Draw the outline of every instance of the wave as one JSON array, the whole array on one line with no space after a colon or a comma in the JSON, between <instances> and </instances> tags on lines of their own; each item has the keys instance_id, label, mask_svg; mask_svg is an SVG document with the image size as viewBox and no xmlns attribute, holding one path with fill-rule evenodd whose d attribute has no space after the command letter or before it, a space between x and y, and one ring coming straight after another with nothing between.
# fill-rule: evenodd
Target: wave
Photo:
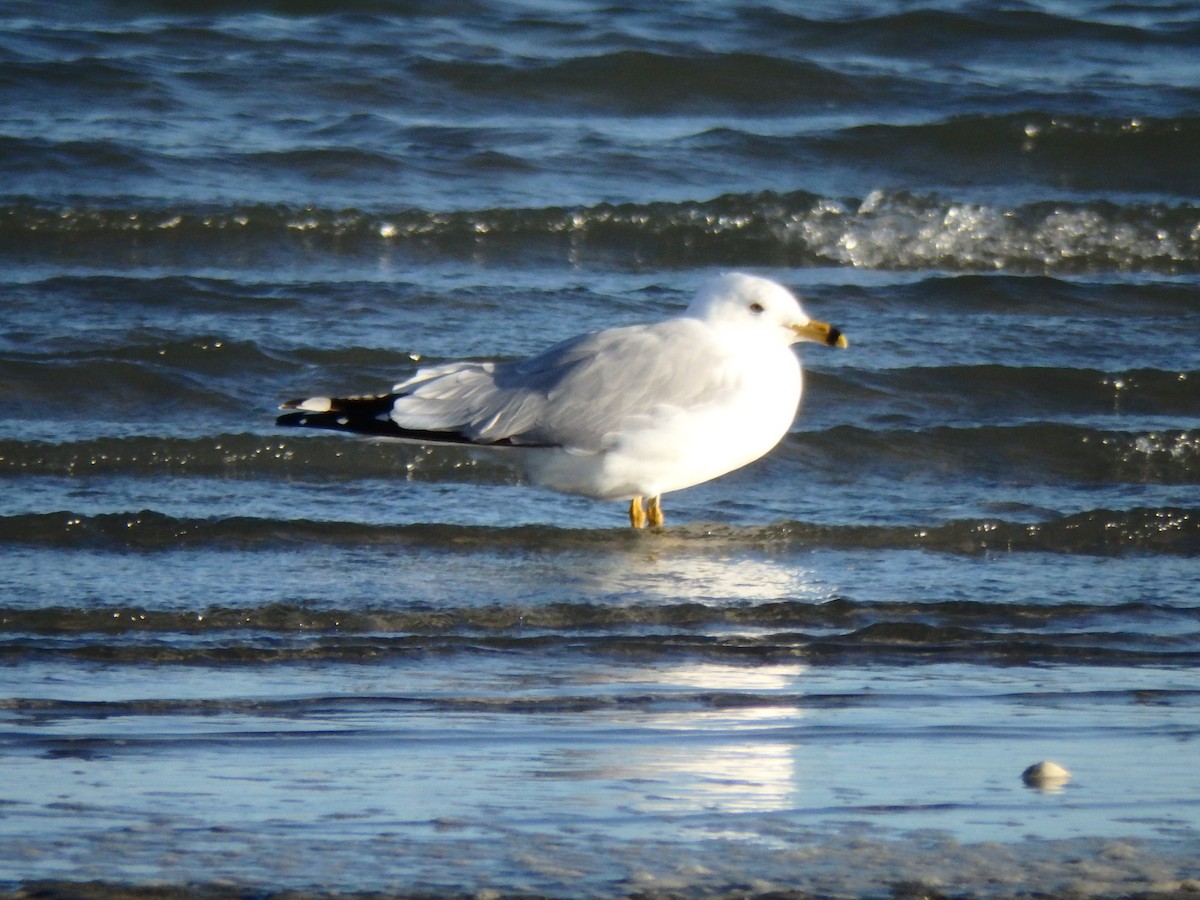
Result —
<instances>
[{"instance_id":1,"label":"wave","mask_svg":"<svg viewBox=\"0 0 1200 900\"><path fill-rule=\"evenodd\" d=\"M1200 510L1184 508L1138 508L1126 510L1097 509L1036 522L1017 522L994 518L957 520L934 526L830 525L791 521L767 526L746 527L697 525L674 528L661 535L625 529L600 530L566 529L537 525L511 527L416 524L376 525L342 521L286 520L245 517L199 519L175 517L149 510L88 516L65 512L13 515L0 518L0 542L17 545L147 551L218 546L246 549L320 545L385 545L486 551L554 549L567 552L610 545L615 549L644 545L642 541L693 542L699 547L746 550L797 551L817 548L922 550L958 554L1030 552L1108 556L1129 553L1147 553L1192 556L1200 554Z\"/></svg>"},{"instance_id":2,"label":"wave","mask_svg":"<svg viewBox=\"0 0 1200 900\"><path fill-rule=\"evenodd\" d=\"M986 659L995 664L1056 663L1114 665L1142 662L1187 665L1200 659L1193 629L1197 609L1130 603L1109 610L1075 603L1062 606L972 603L859 603L837 600L820 604L787 601L725 608L691 604L616 607L588 603L430 610L322 609L282 602L263 608L210 608L184 612L131 608L0 609L0 659L44 656L103 660L108 663L262 664L323 661L371 663L414 654L556 652L648 657L711 656L757 663L776 658L826 663L885 661L900 664ZM848 698L712 691L686 693L556 696L541 699L483 692L473 696L292 698L256 707L258 714L274 714L293 705L419 707L531 712L594 708L615 704L648 708L683 705L713 708L785 704L842 706ZM1 706L31 717L102 713L127 704L133 714L195 714L250 700L148 700L71 703L16 699ZM1129 630L1131 620L1154 624L1150 629Z\"/></svg>"},{"instance_id":3,"label":"wave","mask_svg":"<svg viewBox=\"0 0 1200 900\"><path fill-rule=\"evenodd\" d=\"M0 92L40 96L52 91L60 103L66 98L72 99L82 110L99 102L137 102L141 111L165 113L172 108L169 90L139 65L131 61L97 55L74 53L68 58L55 59L13 58L8 53L0 70Z\"/></svg>"},{"instance_id":4,"label":"wave","mask_svg":"<svg viewBox=\"0 0 1200 900\"><path fill-rule=\"evenodd\" d=\"M1195 288L1184 279L1138 279L1136 290L1132 290L1126 279L1059 277L1043 274L958 273L947 275L932 273L914 280L888 285L882 293L866 288L852 289L850 294L856 303L873 310L908 308L946 312L1000 312L1031 317L1064 317L1104 315L1118 319L1128 316L1181 316L1193 313L1196 307Z\"/></svg>"},{"instance_id":5,"label":"wave","mask_svg":"<svg viewBox=\"0 0 1200 900\"><path fill-rule=\"evenodd\" d=\"M1086 417L1103 418L1139 416L1190 417L1196 408L1200 372L1173 372L1156 369L1133 369L1120 371L1044 366L1013 366L988 364L869 369L846 367L806 374L811 390L820 392L824 403L844 415L848 409L865 418L888 416L892 422L926 426L942 424L1003 424L1073 420Z\"/></svg>"},{"instance_id":6,"label":"wave","mask_svg":"<svg viewBox=\"0 0 1200 900\"><path fill-rule=\"evenodd\" d=\"M428 80L450 86L464 94L488 97L503 96L508 103L522 100L577 111L579 107L625 114L644 114L688 111L710 113L719 108L743 113L782 108L792 110L807 97L811 106L822 109L830 102L847 103L877 102L881 97L903 89L902 81L894 76L849 75L816 63L745 52L691 52L679 54L630 49L539 64L427 60L412 66L415 73Z\"/></svg>"},{"instance_id":7,"label":"wave","mask_svg":"<svg viewBox=\"0 0 1200 900\"><path fill-rule=\"evenodd\" d=\"M513 479L513 470L501 461L489 463L485 454L475 461L465 449L445 448L435 453L415 445L307 436L300 440L251 434L225 434L208 437L169 437L149 435L93 438L55 443L43 441L0 441L0 476L36 476L189 475L201 477L254 478L298 478L321 481L377 478L428 481L491 481L505 484ZM274 419L273 410L266 418Z\"/></svg>"},{"instance_id":8,"label":"wave","mask_svg":"<svg viewBox=\"0 0 1200 900\"><path fill-rule=\"evenodd\" d=\"M892 178L902 177L906 183L924 183L932 169L942 184L995 186L1008 193L1028 193L1032 182L1040 192L1108 195L1117 185L1122 195L1142 194L1188 197L1194 195L1194 170L1188 161L1200 154L1200 118L1104 117L1052 114L1035 110L1000 115L963 114L941 121L902 125L863 124L825 135L761 138L734 132L713 140L726 152L766 159L782 158L790 144L801 143L830 169L848 166L869 167Z\"/></svg>"},{"instance_id":9,"label":"wave","mask_svg":"<svg viewBox=\"0 0 1200 900\"><path fill-rule=\"evenodd\" d=\"M787 446L803 457L805 465L837 472L896 469L911 475L913 471L962 472L1008 480L1015 473L1031 481L1071 481L1088 484L1191 484L1200 482L1200 434L1190 431L1118 432L1100 431L1081 426L1046 423L1034 423L1008 426L938 426L921 429L870 429L846 425L794 434Z\"/></svg>"},{"instance_id":10,"label":"wave","mask_svg":"<svg viewBox=\"0 0 1200 900\"><path fill-rule=\"evenodd\" d=\"M1099 628L1115 623L1153 626L1153 632L1192 631L1200 608L1135 601L1103 607L1084 602L1009 604L980 601L860 601L837 598L821 602L786 600L718 605L695 602L655 603L562 602L543 604L503 603L484 606L442 606L345 608L288 602L242 607L211 606L192 610L169 610L128 606L97 606L0 607L0 624L9 634L118 634L127 632L202 634L260 633L295 634L380 633L418 635L570 632L581 630L623 631L645 629L709 630L726 627L772 630L796 628L867 634L900 642L905 639L904 628L963 628L1001 632L1050 630L1077 633L1083 625ZM895 629L890 635L878 631L882 626Z\"/></svg>"},{"instance_id":11,"label":"wave","mask_svg":"<svg viewBox=\"0 0 1200 900\"><path fill-rule=\"evenodd\" d=\"M1175 28L1153 27L1139 15L1122 22L1117 6L1105 10L1113 16L1107 21L1089 17L1074 17L1031 7L970 6L952 10L929 8L882 14L841 15L832 19L818 19L774 8L760 7L745 12L751 21L803 45L841 48L859 53L871 51L926 59L941 52L957 59L970 48L993 52L1000 43L1020 53L1038 55L1047 47L1079 42L1141 49L1148 44L1168 48L1189 48L1194 45L1195 29L1178 22ZM1163 14L1170 19L1170 7L1162 7ZM1130 7L1140 13L1149 13L1147 9Z\"/></svg>"},{"instance_id":12,"label":"wave","mask_svg":"<svg viewBox=\"0 0 1200 900\"><path fill-rule=\"evenodd\" d=\"M235 391L236 376L206 377L192 371L149 361L141 362L100 357L61 361L25 359L0 361L0 376L23 387L11 399L8 414L14 418L26 416L31 420L44 422L58 415L76 412L85 404L95 420L110 419L115 422L154 420L175 409L188 409L190 415L209 416L214 413L235 411L237 407L223 390ZM222 343L218 340L209 345L219 351Z\"/></svg>"},{"instance_id":13,"label":"wave","mask_svg":"<svg viewBox=\"0 0 1200 900\"><path fill-rule=\"evenodd\" d=\"M0 253L26 265L37 256L63 260L159 251L210 262L224 254L245 264L258 253L269 254L300 245L309 253L376 255L389 249L449 255L534 254L538 257L639 259L660 264L744 264L857 267L871 269L1079 273L1109 271L1192 273L1200 271L1200 207L1188 204L1094 201L1046 201L1007 207L904 192L877 191L860 200L842 200L803 193L731 194L704 201L438 212L416 209L374 212L283 206L117 208L10 204L0 208Z\"/></svg>"},{"instance_id":14,"label":"wave","mask_svg":"<svg viewBox=\"0 0 1200 900\"><path fill-rule=\"evenodd\" d=\"M914 695L857 693L840 694L696 690L692 691L538 696L509 696L480 693L476 695L432 695L342 694L281 698L184 698L74 701L49 698L15 698L0 700L0 709L24 723L46 723L63 718L82 719L140 716L206 716L233 713L249 717L302 719L360 712L483 712L521 715L595 711L616 708L645 711L746 709L791 707L803 709L887 708L914 702ZM1100 705L1131 705L1135 704L1182 705L1193 703L1199 691L1183 688L1149 690L1080 690L1069 693L1072 700ZM1024 703L1061 703L1062 696L1046 690L1035 695L1016 695ZM938 699L942 706L953 704L958 698L943 694ZM967 696L968 703L979 698Z\"/></svg>"},{"instance_id":15,"label":"wave","mask_svg":"<svg viewBox=\"0 0 1200 900\"><path fill-rule=\"evenodd\" d=\"M1103 431L1081 426L1039 422L1018 425L910 428L870 428L848 425L793 433L776 453L793 456L808 472L827 471L839 479L851 472L933 471L1005 478L1018 471L1025 479L1092 484L1148 484L1183 485L1200 483L1200 432L1171 429L1156 431ZM511 483L514 471L503 455L444 448L435 451L416 445L349 439L341 436L228 433L202 436L139 434L89 437L76 440L0 440L0 477L144 475L158 474L319 480L364 478ZM264 426L275 413L263 409Z\"/></svg>"},{"instance_id":16,"label":"wave","mask_svg":"<svg viewBox=\"0 0 1200 900\"><path fill-rule=\"evenodd\" d=\"M378 186L402 180L453 179L477 186L466 193L488 193L482 180L499 172L544 196L546 176L563 177L562 168L605 174L624 183L632 170L675 175L659 188L677 196L683 184L708 184L701 173L743 170L754 175L750 182L777 187L779 169L796 172L795 182L850 184L863 191L879 185L964 190L1017 200L1058 195L1086 203L1089 198L1194 199L1194 173L1190 161L1200 153L1200 116L1096 116L1029 109L993 114L963 113L939 120L900 124L865 116L837 130L817 128L785 134L755 121L729 123L633 146L619 131L566 139L551 152L540 146L545 137L525 125L402 126L381 115L354 113L309 122L287 142L221 149L204 158L183 157L169 148L108 134L61 139L0 135L0 171L31 194L61 197L65 171L83 194L146 196L212 197L212 183L241 182L237 195L284 200L297 196L348 196L365 203L380 195ZM577 197L575 188L559 188L548 193ZM615 196L628 197L629 184L622 184ZM336 192L314 189L337 182ZM624 103L635 91L617 92Z\"/></svg>"}]
</instances>

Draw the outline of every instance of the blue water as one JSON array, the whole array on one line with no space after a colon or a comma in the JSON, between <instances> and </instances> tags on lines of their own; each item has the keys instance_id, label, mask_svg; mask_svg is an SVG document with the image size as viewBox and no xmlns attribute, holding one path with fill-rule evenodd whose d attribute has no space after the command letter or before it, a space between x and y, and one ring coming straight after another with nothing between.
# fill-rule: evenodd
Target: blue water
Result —
<instances>
[{"instance_id":1,"label":"blue water","mask_svg":"<svg viewBox=\"0 0 1200 900\"><path fill-rule=\"evenodd\" d=\"M837 896L1065 894L1123 896L1195 885L1200 824L1200 597L1200 14L1188 4L1084 2L758 5L557 3L255 0L246 2L0 4L0 498L0 893L115 896L144 887L171 897L256 892L702 897L787 892ZM666 496L667 528L633 533L621 507L530 487L503 457L277 429L276 405L296 395L376 392L438 361L516 358L583 331L671 316L712 272L733 267L777 278L850 336L847 352L805 347L806 393L794 430L767 458L713 482ZM1073 772L1067 785L1039 790L1020 781L1025 766L1046 758Z\"/></svg>"}]
</instances>

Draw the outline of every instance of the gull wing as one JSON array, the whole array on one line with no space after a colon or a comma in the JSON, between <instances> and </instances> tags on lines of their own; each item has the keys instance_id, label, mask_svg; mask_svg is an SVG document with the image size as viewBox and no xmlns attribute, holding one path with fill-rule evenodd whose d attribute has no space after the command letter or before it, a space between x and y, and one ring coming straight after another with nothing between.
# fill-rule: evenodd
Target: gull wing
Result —
<instances>
[{"instance_id":1,"label":"gull wing","mask_svg":"<svg viewBox=\"0 0 1200 900\"><path fill-rule=\"evenodd\" d=\"M681 318L655 324L612 329L570 339L528 359L498 363L460 363L426 369L394 388L397 394L388 418L402 428L456 432L473 442L557 446L586 451L602 450L625 420L665 407L687 407L706 400L719 385L714 384L714 350L704 325L692 319Z\"/></svg>"}]
</instances>

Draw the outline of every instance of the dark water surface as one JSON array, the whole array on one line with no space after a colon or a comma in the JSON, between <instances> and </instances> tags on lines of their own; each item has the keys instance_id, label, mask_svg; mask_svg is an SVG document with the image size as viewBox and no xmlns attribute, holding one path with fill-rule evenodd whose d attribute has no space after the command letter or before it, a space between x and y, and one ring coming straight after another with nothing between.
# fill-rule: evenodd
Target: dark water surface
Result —
<instances>
[{"instance_id":1,"label":"dark water surface","mask_svg":"<svg viewBox=\"0 0 1200 900\"><path fill-rule=\"evenodd\" d=\"M907 889L990 896L1180 891L1200 880L1200 12L1176 2L646 4L253 0L0 5L0 698L0 892L268 892L702 896L780 891L876 897ZM851 337L845 354L805 348L806 398L794 431L768 458L715 482L668 496L665 532L630 532L622 508L524 486L506 458L279 431L273 408L292 395L383 390L423 365L460 357L518 357L581 331L669 316L709 273L732 266L778 278ZM1061 762L1074 778L1054 791L1025 788L1019 774L1041 758Z\"/></svg>"}]
</instances>

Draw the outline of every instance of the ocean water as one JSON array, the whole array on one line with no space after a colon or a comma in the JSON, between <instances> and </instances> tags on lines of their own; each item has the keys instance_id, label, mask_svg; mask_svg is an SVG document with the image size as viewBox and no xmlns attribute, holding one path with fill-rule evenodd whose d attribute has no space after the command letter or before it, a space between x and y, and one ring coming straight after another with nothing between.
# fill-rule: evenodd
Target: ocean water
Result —
<instances>
[{"instance_id":1,"label":"ocean water","mask_svg":"<svg viewBox=\"0 0 1200 900\"><path fill-rule=\"evenodd\" d=\"M573 897L1123 895L1193 890L1200 880L1200 14L1191 3L1093 0L722 4L379 0L269 0L0 3L0 894L221 896L280 892ZM665 497L666 529L632 532L620 505L561 496L524 484L505 458L277 429L275 406L293 395L384 390L425 363L520 356L582 331L670 316L710 273L737 268L780 279L851 339L847 352L803 347L807 392L794 429L771 455L722 479ZM1022 770L1050 758L1073 772L1066 785L1026 787Z\"/></svg>"}]
</instances>

